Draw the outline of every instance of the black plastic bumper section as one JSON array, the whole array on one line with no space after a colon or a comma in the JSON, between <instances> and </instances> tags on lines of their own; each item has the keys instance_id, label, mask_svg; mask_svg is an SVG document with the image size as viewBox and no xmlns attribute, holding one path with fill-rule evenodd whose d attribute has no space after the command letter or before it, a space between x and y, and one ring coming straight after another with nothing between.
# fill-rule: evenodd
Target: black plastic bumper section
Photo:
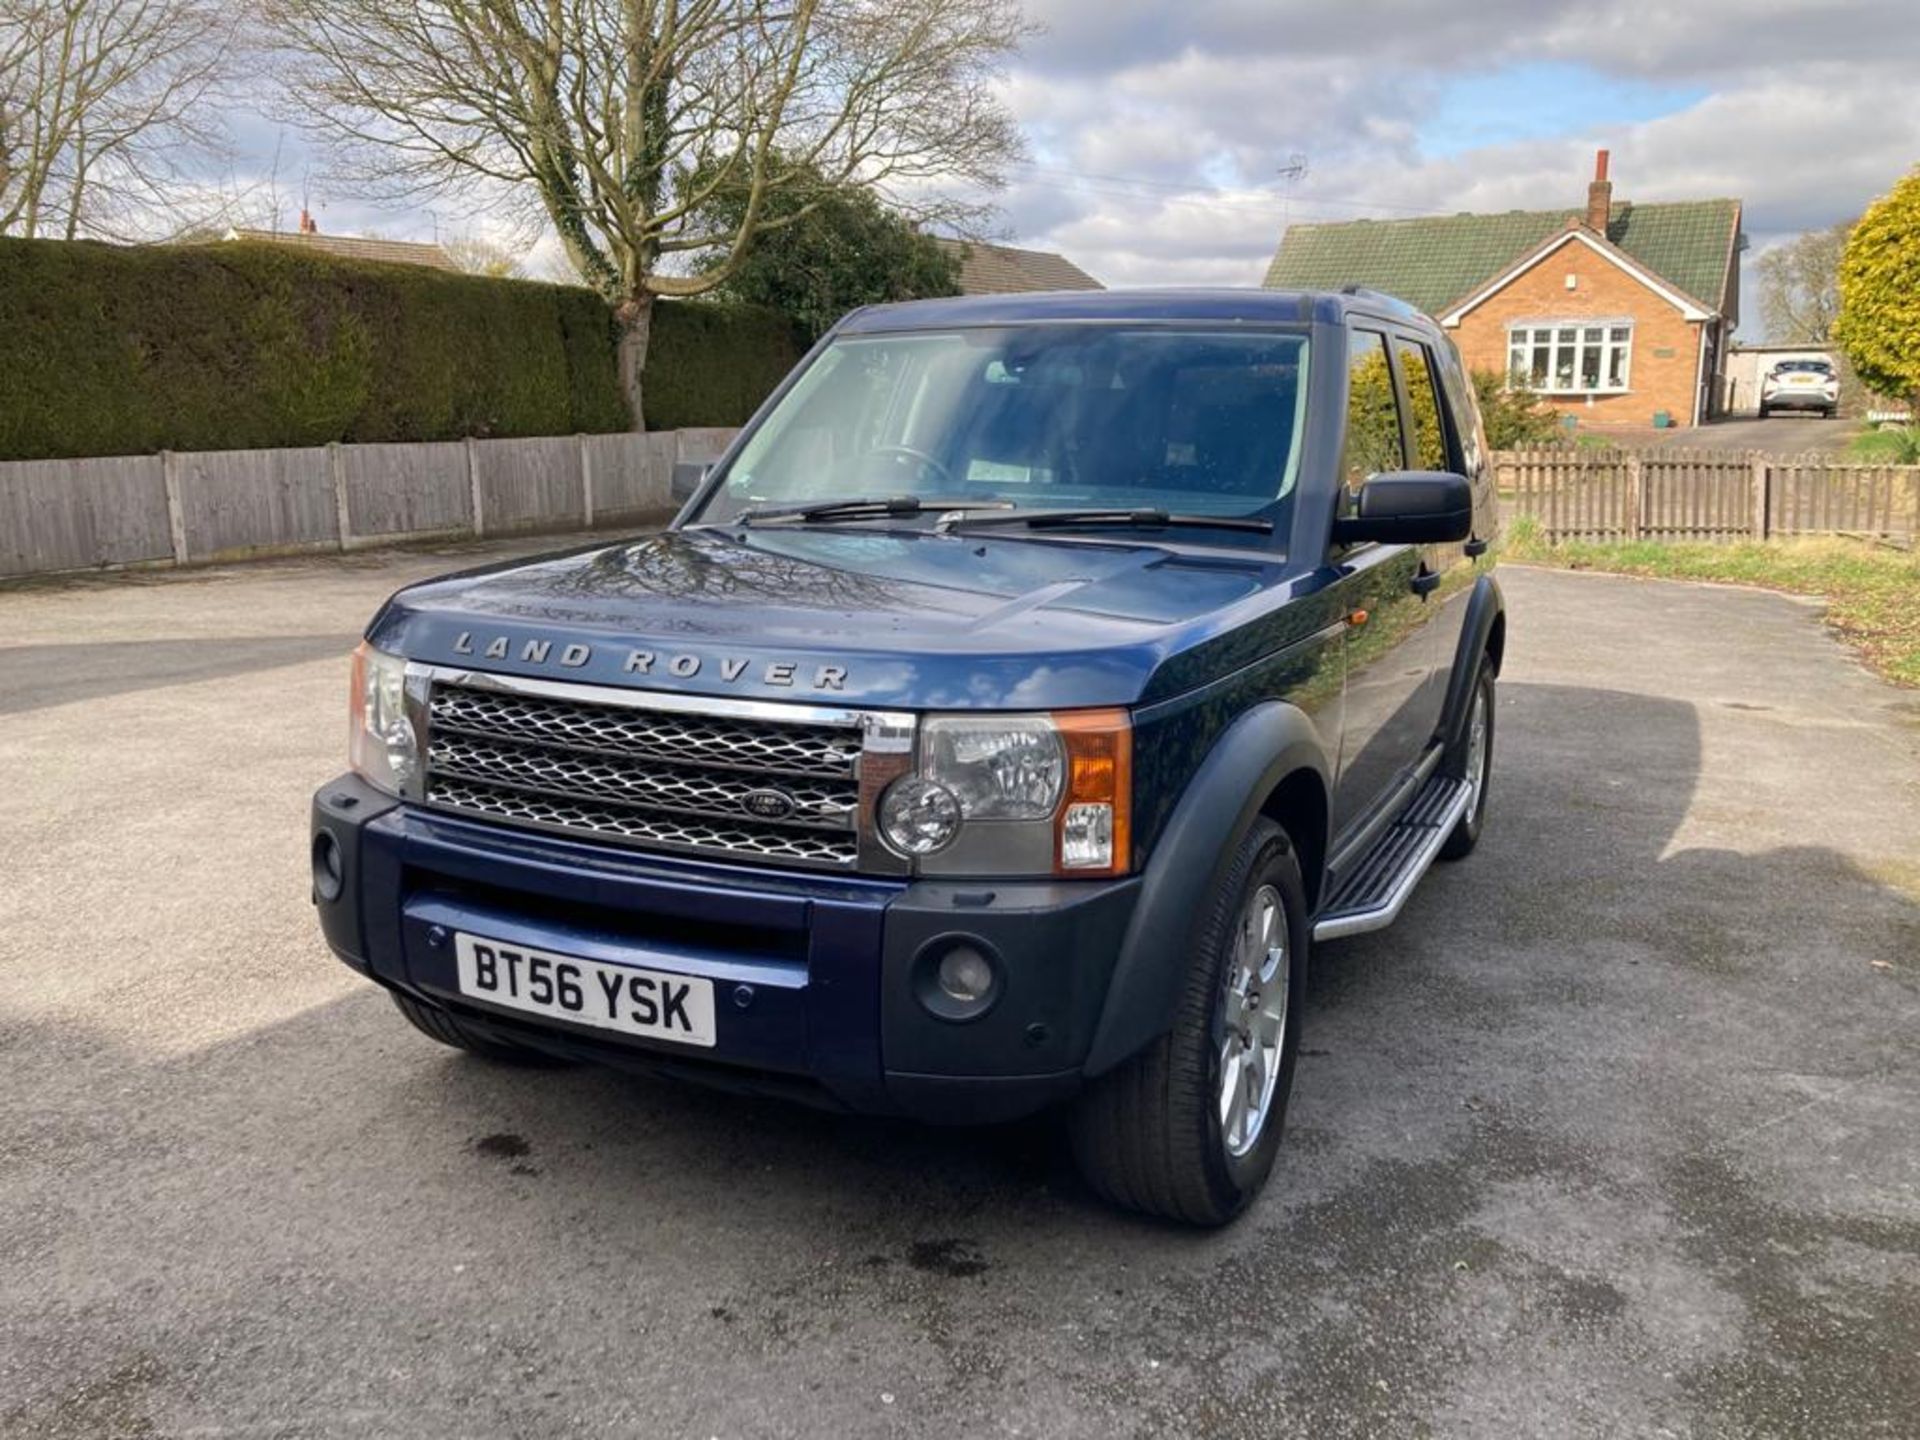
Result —
<instances>
[{"instance_id":1,"label":"black plastic bumper section","mask_svg":"<svg viewBox=\"0 0 1920 1440\"><path fill-rule=\"evenodd\" d=\"M489 1035L557 1054L849 1110L965 1122L1016 1119L1075 1093L1137 897L1138 881L913 883L718 865L476 824L405 806L348 775L321 788L313 799L314 896L327 942L344 961L378 983L442 1007ZM459 995L448 935L461 929L550 951L707 976L716 986L719 1044L699 1051L476 1006ZM941 1018L924 999L941 956L957 945L986 956L995 976L988 1002L963 1019Z\"/></svg>"}]
</instances>

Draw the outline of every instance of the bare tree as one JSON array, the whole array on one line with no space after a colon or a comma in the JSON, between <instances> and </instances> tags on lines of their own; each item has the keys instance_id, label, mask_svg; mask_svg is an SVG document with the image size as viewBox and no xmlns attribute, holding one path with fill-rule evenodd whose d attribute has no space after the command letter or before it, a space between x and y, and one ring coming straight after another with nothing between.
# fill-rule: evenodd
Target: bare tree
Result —
<instances>
[{"instance_id":1,"label":"bare tree","mask_svg":"<svg viewBox=\"0 0 1920 1440\"><path fill-rule=\"evenodd\" d=\"M306 126L329 142L339 162L377 192L400 198L468 187L537 204L581 277L614 306L622 327L621 373L636 428L644 426L641 379L655 298L699 294L725 282L760 235L803 219L808 206L768 207L775 193L828 182L871 185L918 218L956 224L978 217L980 207L935 195L991 190L1020 150L1019 132L993 92L999 66L1028 32L1015 0L265 0L296 77L284 92L298 98ZM748 200L730 231L705 229L708 200L728 187L744 187Z\"/></svg>"},{"instance_id":2,"label":"bare tree","mask_svg":"<svg viewBox=\"0 0 1920 1440\"><path fill-rule=\"evenodd\" d=\"M520 250L479 234L471 234L442 241L442 247L462 272L497 279L525 279L526 271Z\"/></svg>"},{"instance_id":3,"label":"bare tree","mask_svg":"<svg viewBox=\"0 0 1920 1440\"><path fill-rule=\"evenodd\" d=\"M0 233L71 238L91 234L119 236L150 226L153 216L175 210L180 197L173 190L219 143L218 119L209 103L233 53L237 33L234 7L211 0L0 0Z\"/></svg>"},{"instance_id":4,"label":"bare tree","mask_svg":"<svg viewBox=\"0 0 1920 1440\"><path fill-rule=\"evenodd\" d=\"M1843 222L1826 229L1806 232L1764 251L1754 262L1761 316L1770 338L1776 342L1821 345L1829 343L1839 311L1838 268L1852 222Z\"/></svg>"}]
</instances>

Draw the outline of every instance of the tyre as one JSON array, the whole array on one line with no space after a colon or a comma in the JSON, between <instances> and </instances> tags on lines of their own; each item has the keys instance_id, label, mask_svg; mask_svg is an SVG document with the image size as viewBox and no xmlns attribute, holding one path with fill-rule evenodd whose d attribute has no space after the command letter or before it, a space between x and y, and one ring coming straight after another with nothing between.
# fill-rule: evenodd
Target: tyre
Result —
<instances>
[{"instance_id":1,"label":"tyre","mask_svg":"<svg viewBox=\"0 0 1920 1440\"><path fill-rule=\"evenodd\" d=\"M1758 408L1758 419L1765 420L1771 416L1767 406L1763 405Z\"/></svg>"},{"instance_id":2,"label":"tyre","mask_svg":"<svg viewBox=\"0 0 1920 1440\"><path fill-rule=\"evenodd\" d=\"M1221 1226L1245 1209L1264 1184L1278 1150L1298 1052L1309 934L1304 884L1296 855L1283 829L1263 817L1239 844L1211 894L1203 896L1171 1031L1098 1082L1079 1100L1071 1119L1073 1148L1080 1171L1095 1191L1116 1205L1200 1226Z\"/></svg>"},{"instance_id":3,"label":"tyre","mask_svg":"<svg viewBox=\"0 0 1920 1440\"><path fill-rule=\"evenodd\" d=\"M1455 860L1470 854L1477 844L1484 825L1492 768L1495 720L1495 678L1491 659L1483 656L1475 681L1468 713L1460 735L1454 740L1442 762L1443 773L1469 783L1471 794L1467 809L1438 853L1442 860Z\"/></svg>"},{"instance_id":4,"label":"tyre","mask_svg":"<svg viewBox=\"0 0 1920 1440\"><path fill-rule=\"evenodd\" d=\"M443 1045L469 1052L492 1062L534 1068L553 1068L567 1063L541 1052L494 1039L477 1032L450 1013L397 992L388 992L395 1006L414 1028Z\"/></svg>"}]
</instances>

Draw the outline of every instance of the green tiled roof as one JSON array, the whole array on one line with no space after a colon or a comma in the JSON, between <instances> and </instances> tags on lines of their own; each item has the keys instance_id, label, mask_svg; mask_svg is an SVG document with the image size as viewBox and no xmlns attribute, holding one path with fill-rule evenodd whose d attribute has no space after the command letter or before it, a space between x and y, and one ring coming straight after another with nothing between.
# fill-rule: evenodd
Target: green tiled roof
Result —
<instances>
[{"instance_id":1,"label":"green tiled roof","mask_svg":"<svg viewBox=\"0 0 1920 1440\"><path fill-rule=\"evenodd\" d=\"M1391 293L1434 315L1468 296L1585 212L1560 210L1394 220L1292 225L1263 282L1269 288L1330 290L1354 283ZM1735 199L1614 206L1607 239L1640 264L1711 311L1725 310L1724 284L1741 208Z\"/></svg>"}]
</instances>

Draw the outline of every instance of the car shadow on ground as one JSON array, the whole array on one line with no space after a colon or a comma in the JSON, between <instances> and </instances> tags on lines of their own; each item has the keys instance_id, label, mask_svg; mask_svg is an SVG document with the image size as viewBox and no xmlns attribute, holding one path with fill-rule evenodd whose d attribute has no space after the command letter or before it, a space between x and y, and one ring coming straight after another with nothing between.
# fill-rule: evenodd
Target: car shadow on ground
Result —
<instances>
[{"instance_id":1,"label":"car shadow on ground","mask_svg":"<svg viewBox=\"0 0 1920 1440\"><path fill-rule=\"evenodd\" d=\"M1326 1435L1423 1426L1489 1376L1522 1375L1541 1414L1613 1374L1649 1393L1647 1423L1683 1409L1740 1433L1775 1432L1806 1404L1832 1434L1892 1427L1920 1410L1920 1222L1895 1207L1911 1147L1912 1033L1920 911L1912 893L1818 847L1736 852L1677 847L1700 783L1702 733L1693 706L1619 691L1508 684L1501 693L1494 809L1479 852L1428 877L1396 928L1317 951L1288 1144L1268 1193L1236 1228L1205 1236L1109 1212L1072 1178L1051 1122L962 1131L834 1115L601 1069L517 1072L433 1049L369 990L185 1057L139 1059L74 1023L0 1024L15 1084L45 1089L40 1135L12 1188L29 1220L20 1275L109 1297L6 1318L29 1360L83 1352L108 1371L84 1324L153 1250L180 1249L174 1285L181 1345L210 1323L188 1293L258 1319L262 1347L307 1343L275 1317L277 1276L320 1273L343 1326L439 1353L497 1307L563 1305L617 1318L636 1302L635 1276L672 1322L663 1344L777 1365L885 1323L943 1356L955 1397L1018 1365L1036 1336L1069 1326L1122 1327L1167 1370L1153 1388L1097 1347L1070 1384L1173 1418L1212 1402L1210 1434L1269 1433L1273 1413ZM56 1387L0 1419L24 1430L67 1392Z\"/></svg>"},{"instance_id":2,"label":"car shadow on ground","mask_svg":"<svg viewBox=\"0 0 1920 1440\"><path fill-rule=\"evenodd\" d=\"M345 674L346 659L360 639L356 633L281 636L238 636L0 647L0 715L154 689L218 679L337 657Z\"/></svg>"}]
</instances>

